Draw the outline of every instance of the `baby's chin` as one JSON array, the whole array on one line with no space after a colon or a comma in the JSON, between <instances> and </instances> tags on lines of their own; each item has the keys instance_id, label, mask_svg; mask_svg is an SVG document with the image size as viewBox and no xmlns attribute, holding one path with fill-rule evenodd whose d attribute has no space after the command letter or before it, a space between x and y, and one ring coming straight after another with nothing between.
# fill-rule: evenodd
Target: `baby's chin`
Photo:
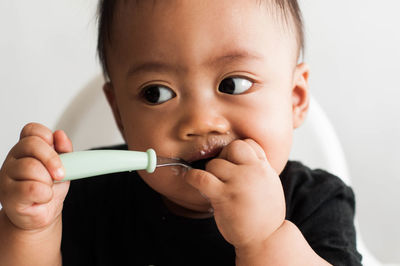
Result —
<instances>
[{"instance_id":1,"label":"baby's chin","mask_svg":"<svg viewBox=\"0 0 400 266\"><path fill-rule=\"evenodd\" d=\"M145 171L139 171L139 174L146 183L154 190L161 194L164 200L166 207L174 214L190 218L207 218L212 216L213 212L209 200L196 189L188 184L184 179L184 175L187 170L182 167L175 167L180 169L174 169L174 167L163 167L156 169L156 172L150 174Z\"/></svg>"},{"instance_id":2,"label":"baby's chin","mask_svg":"<svg viewBox=\"0 0 400 266\"><path fill-rule=\"evenodd\" d=\"M199 199L197 201L192 198L188 200L183 200L175 198L170 198L164 195L163 199L166 206L169 210L176 215L196 219L201 219L213 217L213 210L210 203L205 198Z\"/></svg>"}]
</instances>

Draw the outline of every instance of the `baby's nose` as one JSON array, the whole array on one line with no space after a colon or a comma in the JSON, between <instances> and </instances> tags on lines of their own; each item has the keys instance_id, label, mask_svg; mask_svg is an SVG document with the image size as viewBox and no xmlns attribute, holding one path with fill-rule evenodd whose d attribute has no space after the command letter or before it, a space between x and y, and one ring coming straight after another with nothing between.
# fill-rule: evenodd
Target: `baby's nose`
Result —
<instances>
[{"instance_id":1,"label":"baby's nose","mask_svg":"<svg viewBox=\"0 0 400 266\"><path fill-rule=\"evenodd\" d=\"M226 117L222 115L216 110L211 107L205 106L202 108L193 108L184 114L183 115L179 123L179 127L178 132L180 139L186 140L197 137L202 136L210 135L227 134L230 129L230 124Z\"/></svg>"}]
</instances>

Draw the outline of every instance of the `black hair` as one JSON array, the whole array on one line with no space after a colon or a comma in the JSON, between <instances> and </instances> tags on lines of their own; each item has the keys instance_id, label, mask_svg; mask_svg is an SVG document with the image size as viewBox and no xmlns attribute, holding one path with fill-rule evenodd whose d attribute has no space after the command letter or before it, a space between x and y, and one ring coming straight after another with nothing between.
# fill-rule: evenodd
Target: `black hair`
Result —
<instances>
[{"instance_id":1,"label":"black hair","mask_svg":"<svg viewBox=\"0 0 400 266\"><path fill-rule=\"evenodd\" d=\"M98 16L98 37L97 50L99 58L102 68L105 79L109 79L109 69L107 64L106 55L106 42L111 43L111 32L112 24L115 13L116 5L120 0L99 0L98 8L97 12ZM298 47L298 56L304 52L304 48L305 44L304 36L303 21L301 11L297 0L268 0L269 2L274 3L283 16L288 25L293 24L296 31Z\"/></svg>"}]
</instances>

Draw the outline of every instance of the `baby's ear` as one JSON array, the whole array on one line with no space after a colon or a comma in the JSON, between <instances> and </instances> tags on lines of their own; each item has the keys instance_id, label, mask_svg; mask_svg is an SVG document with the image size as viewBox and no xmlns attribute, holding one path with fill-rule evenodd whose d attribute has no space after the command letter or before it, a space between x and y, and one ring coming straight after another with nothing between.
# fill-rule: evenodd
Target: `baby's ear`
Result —
<instances>
[{"instance_id":1,"label":"baby's ear","mask_svg":"<svg viewBox=\"0 0 400 266\"><path fill-rule=\"evenodd\" d=\"M309 73L309 69L308 65L304 63L299 63L296 67L294 74L292 90L292 97L293 119L293 128L298 128L304 121L307 114L308 109L309 105L309 97L308 88L309 86L308 81Z\"/></svg>"},{"instance_id":2,"label":"baby's ear","mask_svg":"<svg viewBox=\"0 0 400 266\"><path fill-rule=\"evenodd\" d=\"M112 110L114 118L119 129L124 139L124 130L120 113L116 100L114 87L112 86L111 82L106 82L103 86L103 90L105 94L107 100Z\"/></svg>"}]
</instances>

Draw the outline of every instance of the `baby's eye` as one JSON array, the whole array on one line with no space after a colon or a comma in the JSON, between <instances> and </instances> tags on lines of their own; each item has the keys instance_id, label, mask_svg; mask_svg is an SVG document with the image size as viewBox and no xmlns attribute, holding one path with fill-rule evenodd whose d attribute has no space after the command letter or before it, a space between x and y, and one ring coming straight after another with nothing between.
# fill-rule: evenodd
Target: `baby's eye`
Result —
<instances>
[{"instance_id":1,"label":"baby's eye","mask_svg":"<svg viewBox=\"0 0 400 266\"><path fill-rule=\"evenodd\" d=\"M170 88L160 85L151 85L142 89L141 95L148 103L153 104L160 104L165 102L175 97L176 95Z\"/></svg>"},{"instance_id":2,"label":"baby's eye","mask_svg":"<svg viewBox=\"0 0 400 266\"><path fill-rule=\"evenodd\" d=\"M240 94L246 91L252 87L253 83L249 80L245 78L237 77L230 77L228 78L224 78L219 85L218 90L221 92L229 94Z\"/></svg>"}]
</instances>

